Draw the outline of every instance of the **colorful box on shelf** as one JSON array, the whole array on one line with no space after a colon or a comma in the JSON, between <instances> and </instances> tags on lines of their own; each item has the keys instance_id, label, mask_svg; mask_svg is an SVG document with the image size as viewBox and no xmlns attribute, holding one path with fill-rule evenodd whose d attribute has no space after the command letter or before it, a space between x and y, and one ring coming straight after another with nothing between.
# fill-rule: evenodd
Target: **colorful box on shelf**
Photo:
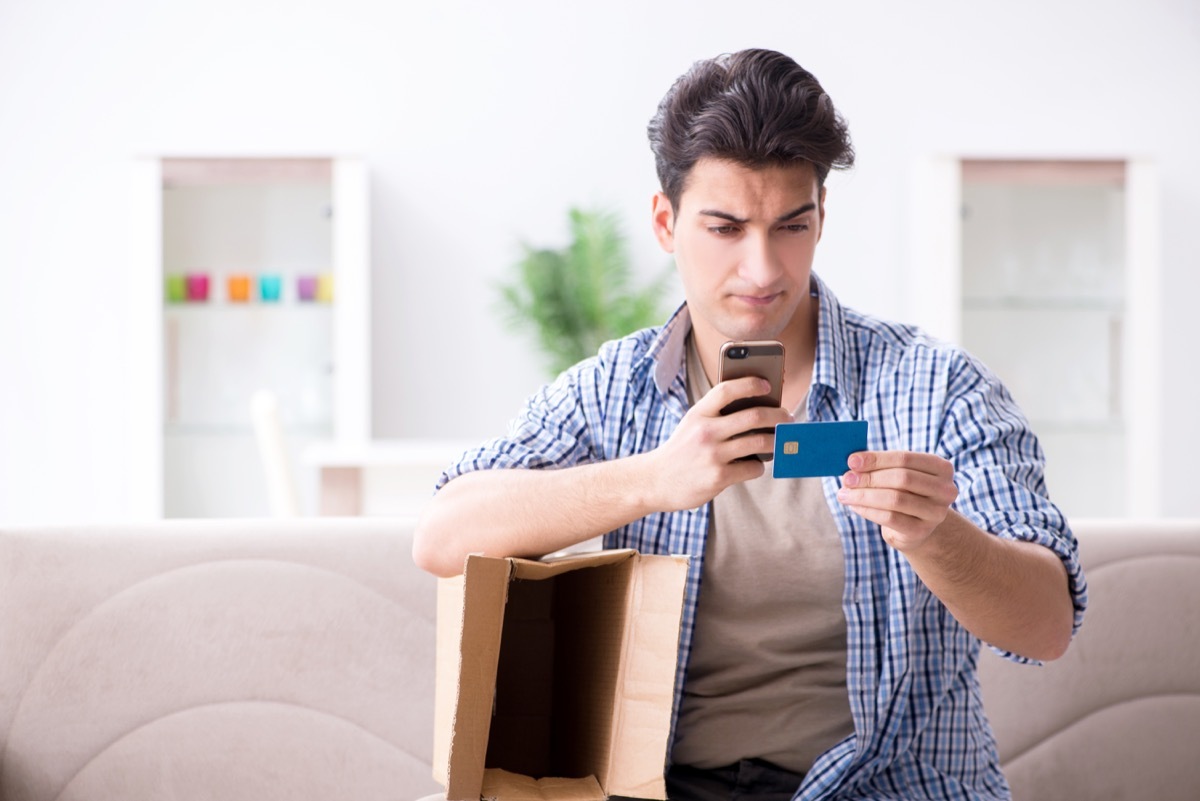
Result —
<instances>
[{"instance_id":1,"label":"colorful box on shelf","mask_svg":"<svg viewBox=\"0 0 1200 801\"><path fill-rule=\"evenodd\" d=\"M310 302L333 303L333 273L324 273L317 275L301 275L297 277L297 298L303 302Z\"/></svg>"},{"instance_id":2,"label":"colorful box on shelf","mask_svg":"<svg viewBox=\"0 0 1200 801\"><path fill-rule=\"evenodd\" d=\"M205 302L208 300L210 284L208 274L204 273L189 273L185 275L186 293L186 297L189 302Z\"/></svg>"},{"instance_id":3,"label":"colorful box on shelf","mask_svg":"<svg viewBox=\"0 0 1200 801\"><path fill-rule=\"evenodd\" d=\"M316 297L317 280L316 276L310 275L302 275L297 277L297 296L300 301L305 302L310 302L315 301Z\"/></svg>"},{"instance_id":4,"label":"colorful box on shelf","mask_svg":"<svg viewBox=\"0 0 1200 801\"><path fill-rule=\"evenodd\" d=\"M282 277L278 274L263 274L259 276L259 294L261 302L272 303L276 303L281 300L282 288Z\"/></svg>"},{"instance_id":5,"label":"colorful box on shelf","mask_svg":"<svg viewBox=\"0 0 1200 801\"><path fill-rule=\"evenodd\" d=\"M251 281L250 276L243 274L235 274L227 276L227 300L231 302L242 303L246 302L250 300L250 291Z\"/></svg>"},{"instance_id":6,"label":"colorful box on shelf","mask_svg":"<svg viewBox=\"0 0 1200 801\"><path fill-rule=\"evenodd\" d=\"M318 276L317 289L317 301L324 303L332 303L334 294L334 282L332 273L325 273Z\"/></svg>"},{"instance_id":7,"label":"colorful box on shelf","mask_svg":"<svg viewBox=\"0 0 1200 801\"><path fill-rule=\"evenodd\" d=\"M164 281L165 289L165 298L168 303L182 303L187 299L187 295L185 277L181 274L167 274Z\"/></svg>"}]
</instances>

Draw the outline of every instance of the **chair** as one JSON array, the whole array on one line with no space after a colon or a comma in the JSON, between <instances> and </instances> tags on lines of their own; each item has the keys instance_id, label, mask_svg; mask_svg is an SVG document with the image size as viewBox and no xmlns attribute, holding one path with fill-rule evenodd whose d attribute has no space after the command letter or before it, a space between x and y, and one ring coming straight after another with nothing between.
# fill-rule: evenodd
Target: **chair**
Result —
<instances>
[{"instance_id":1,"label":"chair","mask_svg":"<svg viewBox=\"0 0 1200 801\"><path fill-rule=\"evenodd\" d=\"M272 392L260 389L251 399L251 412L256 440L266 479L271 512L274 517L283 518L299 517L301 513L296 482L290 466L284 435L280 421L278 400Z\"/></svg>"}]
</instances>

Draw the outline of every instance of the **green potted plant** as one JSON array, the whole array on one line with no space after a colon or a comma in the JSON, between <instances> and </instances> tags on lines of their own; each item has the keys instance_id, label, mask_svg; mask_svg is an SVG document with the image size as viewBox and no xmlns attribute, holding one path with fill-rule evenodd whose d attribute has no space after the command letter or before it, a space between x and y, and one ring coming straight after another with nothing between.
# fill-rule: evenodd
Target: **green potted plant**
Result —
<instances>
[{"instance_id":1,"label":"green potted plant","mask_svg":"<svg viewBox=\"0 0 1200 801\"><path fill-rule=\"evenodd\" d=\"M664 321L660 302L670 275L669 269L643 288L634 286L625 240L615 213L571 208L569 214L571 241L562 249L535 248L523 243L523 256L514 266L515 278L499 286L501 307L509 324L516 329L534 333L550 370L555 374L596 353L601 343Z\"/></svg>"}]
</instances>

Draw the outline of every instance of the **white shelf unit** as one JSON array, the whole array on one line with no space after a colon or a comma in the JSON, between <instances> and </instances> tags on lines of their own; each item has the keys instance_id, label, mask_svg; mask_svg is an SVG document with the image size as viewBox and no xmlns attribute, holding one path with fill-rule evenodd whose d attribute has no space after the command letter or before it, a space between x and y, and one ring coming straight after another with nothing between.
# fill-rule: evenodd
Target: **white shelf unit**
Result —
<instances>
[{"instance_id":1,"label":"white shelf unit","mask_svg":"<svg viewBox=\"0 0 1200 801\"><path fill-rule=\"evenodd\" d=\"M370 343L368 182L364 163L356 158L162 157L139 160L135 166L138 307L147 311L136 321L139 371L132 387L139 492L132 505L138 517L256 517L271 513L266 477L252 425L251 398L261 389L276 396L290 470L299 487L302 513L315 513L317 486L300 459L305 447L318 441L366 442L370 436ZM168 299L167 280L187 274L207 275L207 300ZM299 279L322 276L333 297L301 299ZM281 290L277 300L259 296L256 283L261 276L277 276ZM251 279L249 300L239 300L229 278L244 275Z\"/></svg>"},{"instance_id":2,"label":"white shelf unit","mask_svg":"<svg viewBox=\"0 0 1200 801\"><path fill-rule=\"evenodd\" d=\"M924 161L914 175L912 309L917 323L979 356L1007 385L1029 419L1047 454L1047 480L1051 495L1070 517L1153 516L1159 514L1160 393L1160 296L1157 180L1153 164L1133 159L998 159L946 157Z\"/></svg>"}]
</instances>

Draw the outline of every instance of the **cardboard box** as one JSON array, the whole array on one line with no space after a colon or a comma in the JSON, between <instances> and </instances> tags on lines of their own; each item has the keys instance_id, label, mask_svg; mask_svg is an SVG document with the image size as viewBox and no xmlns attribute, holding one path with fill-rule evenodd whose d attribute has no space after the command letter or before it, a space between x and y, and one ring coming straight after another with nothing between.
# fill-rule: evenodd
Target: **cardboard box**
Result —
<instances>
[{"instance_id":1,"label":"cardboard box","mask_svg":"<svg viewBox=\"0 0 1200 801\"><path fill-rule=\"evenodd\" d=\"M663 775L670 724L687 562L685 557L643 556L629 549L577 555L550 562L470 556L463 575L439 583L434 775L447 789L447 801L600 801L611 795L650 799L666 799Z\"/></svg>"}]
</instances>

